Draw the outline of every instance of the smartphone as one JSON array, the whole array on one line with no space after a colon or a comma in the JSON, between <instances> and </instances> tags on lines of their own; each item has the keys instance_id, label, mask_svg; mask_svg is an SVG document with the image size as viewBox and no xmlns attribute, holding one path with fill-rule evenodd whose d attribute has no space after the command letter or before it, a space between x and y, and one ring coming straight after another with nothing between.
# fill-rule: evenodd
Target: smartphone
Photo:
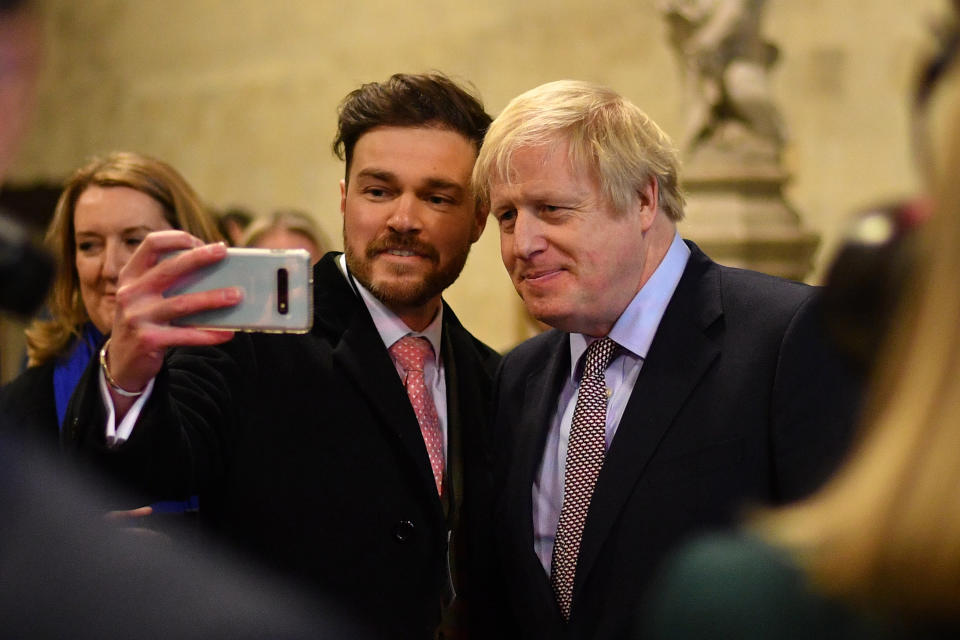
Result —
<instances>
[{"instance_id":1,"label":"smartphone","mask_svg":"<svg viewBox=\"0 0 960 640\"><path fill-rule=\"evenodd\" d=\"M251 332L306 333L311 329L313 321L312 270L310 254L302 249L280 250L245 248L229 248L223 260L201 268L182 278L164 293L165 297L228 287L239 287L243 292L243 300L235 306L199 312L175 319L172 324L199 328L226 329ZM172 252L165 257L175 256L178 252Z\"/></svg>"}]
</instances>

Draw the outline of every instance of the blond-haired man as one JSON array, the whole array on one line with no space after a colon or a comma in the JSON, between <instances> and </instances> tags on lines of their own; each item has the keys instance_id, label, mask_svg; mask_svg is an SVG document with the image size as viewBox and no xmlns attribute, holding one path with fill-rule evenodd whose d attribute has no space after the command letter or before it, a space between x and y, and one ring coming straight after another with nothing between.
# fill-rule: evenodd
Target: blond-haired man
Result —
<instances>
[{"instance_id":1,"label":"blond-haired man","mask_svg":"<svg viewBox=\"0 0 960 640\"><path fill-rule=\"evenodd\" d=\"M719 266L676 232L685 204L679 188L677 156L668 137L639 108L611 90L584 82L562 81L543 85L514 99L491 125L474 169L474 184L499 226L503 262L531 315L556 328L521 345L504 360L496 384L495 442L500 449L491 563L506 586L507 627L523 638L610 638L624 635L659 561L682 539L698 531L730 524L746 501L778 503L800 498L820 483L845 447L854 397L819 334L814 288L752 272Z\"/></svg>"}]
</instances>

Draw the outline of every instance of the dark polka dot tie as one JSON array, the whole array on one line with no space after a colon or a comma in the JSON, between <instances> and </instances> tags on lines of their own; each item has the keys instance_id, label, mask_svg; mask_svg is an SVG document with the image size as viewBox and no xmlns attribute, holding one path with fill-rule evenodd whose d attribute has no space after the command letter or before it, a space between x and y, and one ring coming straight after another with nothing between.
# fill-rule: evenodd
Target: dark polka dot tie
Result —
<instances>
[{"instance_id":1,"label":"dark polka dot tie","mask_svg":"<svg viewBox=\"0 0 960 640\"><path fill-rule=\"evenodd\" d=\"M405 336L393 344L389 349L391 356L406 373L404 383L412 406L417 417L430 462L438 493L442 493L442 485L444 470L443 436L435 404L431 394L425 383L423 370L426 359L434 357L433 349L429 341L421 337Z\"/></svg>"},{"instance_id":2,"label":"dark polka dot tie","mask_svg":"<svg viewBox=\"0 0 960 640\"><path fill-rule=\"evenodd\" d=\"M594 487L604 460L607 398L604 374L617 344L607 337L591 342L586 351L586 356L568 441L564 479L564 496L554 544L551 566L551 584L565 620L569 620L571 608L574 582L582 535Z\"/></svg>"}]
</instances>

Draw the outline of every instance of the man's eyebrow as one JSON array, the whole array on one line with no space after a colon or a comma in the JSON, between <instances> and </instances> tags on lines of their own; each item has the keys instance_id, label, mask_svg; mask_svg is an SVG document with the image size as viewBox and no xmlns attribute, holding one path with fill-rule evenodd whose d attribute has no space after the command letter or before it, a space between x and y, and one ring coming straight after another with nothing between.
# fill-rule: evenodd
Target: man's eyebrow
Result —
<instances>
[{"instance_id":1,"label":"man's eyebrow","mask_svg":"<svg viewBox=\"0 0 960 640\"><path fill-rule=\"evenodd\" d=\"M451 190L459 192L463 192L465 190L465 186L455 181L442 178L438 178L432 177L425 180L424 185L427 189L442 190Z\"/></svg>"},{"instance_id":2,"label":"man's eyebrow","mask_svg":"<svg viewBox=\"0 0 960 640\"><path fill-rule=\"evenodd\" d=\"M394 173L383 169L371 168L367 168L358 172L356 178L371 178L387 182L395 182L397 178Z\"/></svg>"},{"instance_id":3,"label":"man's eyebrow","mask_svg":"<svg viewBox=\"0 0 960 640\"><path fill-rule=\"evenodd\" d=\"M461 183L451 179L433 176L425 178L419 185L418 190L442 190L451 191L461 194L466 191L466 187ZM396 183L398 179L397 175L393 172L384 169L372 168L367 168L358 172L356 178L367 178L389 183Z\"/></svg>"}]
</instances>

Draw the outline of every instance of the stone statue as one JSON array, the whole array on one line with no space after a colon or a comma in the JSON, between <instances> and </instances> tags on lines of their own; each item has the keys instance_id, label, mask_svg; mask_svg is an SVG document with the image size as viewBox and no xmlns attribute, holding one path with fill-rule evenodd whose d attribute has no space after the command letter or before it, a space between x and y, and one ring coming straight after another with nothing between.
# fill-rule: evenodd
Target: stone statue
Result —
<instances>
[{"instance_id":1,"label":"stone statue","mask_svg":"<svg viewBox=\"0 0 960 640\"><path fill-rule=\"evenodd\" d=\"M658 5L668 21L672 43L683 65L688 105L683 146L692 158L705 154L727 158L732 155L744 162L778 163L785 136L783 123L770 95L768 74L778 55L778 48L760 35L760 23L764 0L659 0Z\"/></svg>"},{"instance_id":2,"label":"stone statue","mask_svg":"<svg viewBox=\"0 0 960 640\"><path fill-rule=\"evenodd\" d=\"M681 140L685 155L684 189L687 195L685 234L720 262L802 281L809 272L819 237L803 227L799 214L784 196L783 187L790 178L781 161L786 129L772 98L768 76L779 55L777 47L761 35L761 23L765 0L655 0L666 19L673 48L679 56L684 76L687 110L685 126Z\"/></svg>"}]
</instances>

